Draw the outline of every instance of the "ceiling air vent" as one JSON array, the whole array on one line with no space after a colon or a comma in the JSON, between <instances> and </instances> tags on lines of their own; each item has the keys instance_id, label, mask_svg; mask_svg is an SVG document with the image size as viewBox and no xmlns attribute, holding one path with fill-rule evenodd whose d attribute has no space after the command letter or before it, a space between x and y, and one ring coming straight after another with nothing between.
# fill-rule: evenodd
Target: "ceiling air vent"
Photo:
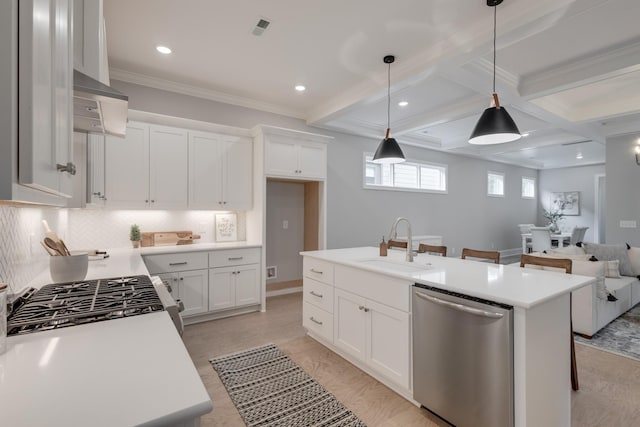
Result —
<instances>
[{"instance_id":1,"label":"ceiling air vent","mask_svg":"<svg viewBox=\"0 0 640 427\"><path fill-rule=\"evenodd\" d=\"M265 19L259 19L259 20L256 25L252 30L252 34L256 36L261 36L268 27L270 25L270 21L269 21Z\"/></svg>"}]
</instances>

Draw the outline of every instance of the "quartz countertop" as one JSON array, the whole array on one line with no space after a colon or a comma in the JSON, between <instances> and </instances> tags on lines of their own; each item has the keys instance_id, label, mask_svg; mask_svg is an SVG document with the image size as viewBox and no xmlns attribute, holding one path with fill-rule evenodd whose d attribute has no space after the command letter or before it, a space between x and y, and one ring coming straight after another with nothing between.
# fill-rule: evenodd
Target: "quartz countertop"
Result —
<instances>
[{"instance_id":1,"label":"quartz countertop","mask_svg":"<svg viewBox=\"0 0 640 427\"><path fill-rule=\"evenodd\" d=\"M195 419L212 410L212 403L187 351L167 312L156 312L137 316L11 337L7 338L7 351L0 356L0 425L15 426L92 426L173 425L186 420ZM236 242L227 244L201 244L139 248L108 249L109 258L90 261L86 279L91 279L139 275L149 275L141 256L162 253L204 251L261 246ZM34 279L29 285L37 288L52 282L48 269Z\"/></svg>"},{"instance_id":2,"label":"quartz countertop","mask_svg":"<svg viewBox=\"0 0 640 427\"><path fill-rule=\"evenodd\" d=\"M512 266L424 254L415 255L413 263L405 262L405 253L401 251L389 251L387 257L379 257L379 248L371 247L337 249L301 252L301 255L324 260L330 262L407 280L408 282L425 284L442 289L527 309L595 282L595 278Z\"/></svg>"}]
</instances>

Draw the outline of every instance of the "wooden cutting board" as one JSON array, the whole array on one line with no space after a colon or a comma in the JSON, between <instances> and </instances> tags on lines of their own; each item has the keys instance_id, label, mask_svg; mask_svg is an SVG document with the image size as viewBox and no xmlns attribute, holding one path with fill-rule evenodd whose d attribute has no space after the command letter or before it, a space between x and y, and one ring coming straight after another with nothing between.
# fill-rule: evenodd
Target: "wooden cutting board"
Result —
<instances>
[{"instance_id":1,"label":"wooden cutting board","mask_svg":"<svg viewBox=\"0 0 640 427\"><path fill-rule=\"evenodd\" d=\"M195 239L199 239L201 235L195 235L190 231L182 230L184 231L173 231L151 232L141 232L142 237L141 246L157 246L178 245L191 244Z\"/></svg>"}]
</instances>

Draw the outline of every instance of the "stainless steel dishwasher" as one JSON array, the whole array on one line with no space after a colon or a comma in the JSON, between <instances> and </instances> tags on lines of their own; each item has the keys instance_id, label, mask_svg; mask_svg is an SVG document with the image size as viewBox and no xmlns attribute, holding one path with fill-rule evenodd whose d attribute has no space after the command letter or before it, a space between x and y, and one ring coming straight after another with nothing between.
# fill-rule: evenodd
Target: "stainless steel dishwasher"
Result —
<instances>
[{"instance_id":1,"label":"stainless steel dishwasher","mask_svg":"<svg viewBox=\"0 0 640 427\"><path fill-rule=\"evenodd\" d=\"M413 398L424 407L455 426L494 427L514 425L513 396L513 307L442 290L421 284L415 284L412 297L413 327Z\"/></svg>"}]
</instances>

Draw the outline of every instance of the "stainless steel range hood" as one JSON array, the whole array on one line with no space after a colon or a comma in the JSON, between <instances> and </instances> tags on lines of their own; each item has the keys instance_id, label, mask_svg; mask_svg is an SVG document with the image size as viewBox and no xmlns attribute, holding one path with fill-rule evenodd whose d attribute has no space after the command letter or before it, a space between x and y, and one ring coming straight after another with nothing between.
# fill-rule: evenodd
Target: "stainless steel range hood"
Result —
<instances>
[{"instance_id":1,"label":"stainless steel range hood","mask_svg":"<svg viewBox=\"0 0 640 427\"><path fill-rule=\"evenodd\" d=\"M82 132L99 133L124 137L126 133L126 128L128 109L128 96L74 69L74 130Z\"/></svg>"}]
</instances>

